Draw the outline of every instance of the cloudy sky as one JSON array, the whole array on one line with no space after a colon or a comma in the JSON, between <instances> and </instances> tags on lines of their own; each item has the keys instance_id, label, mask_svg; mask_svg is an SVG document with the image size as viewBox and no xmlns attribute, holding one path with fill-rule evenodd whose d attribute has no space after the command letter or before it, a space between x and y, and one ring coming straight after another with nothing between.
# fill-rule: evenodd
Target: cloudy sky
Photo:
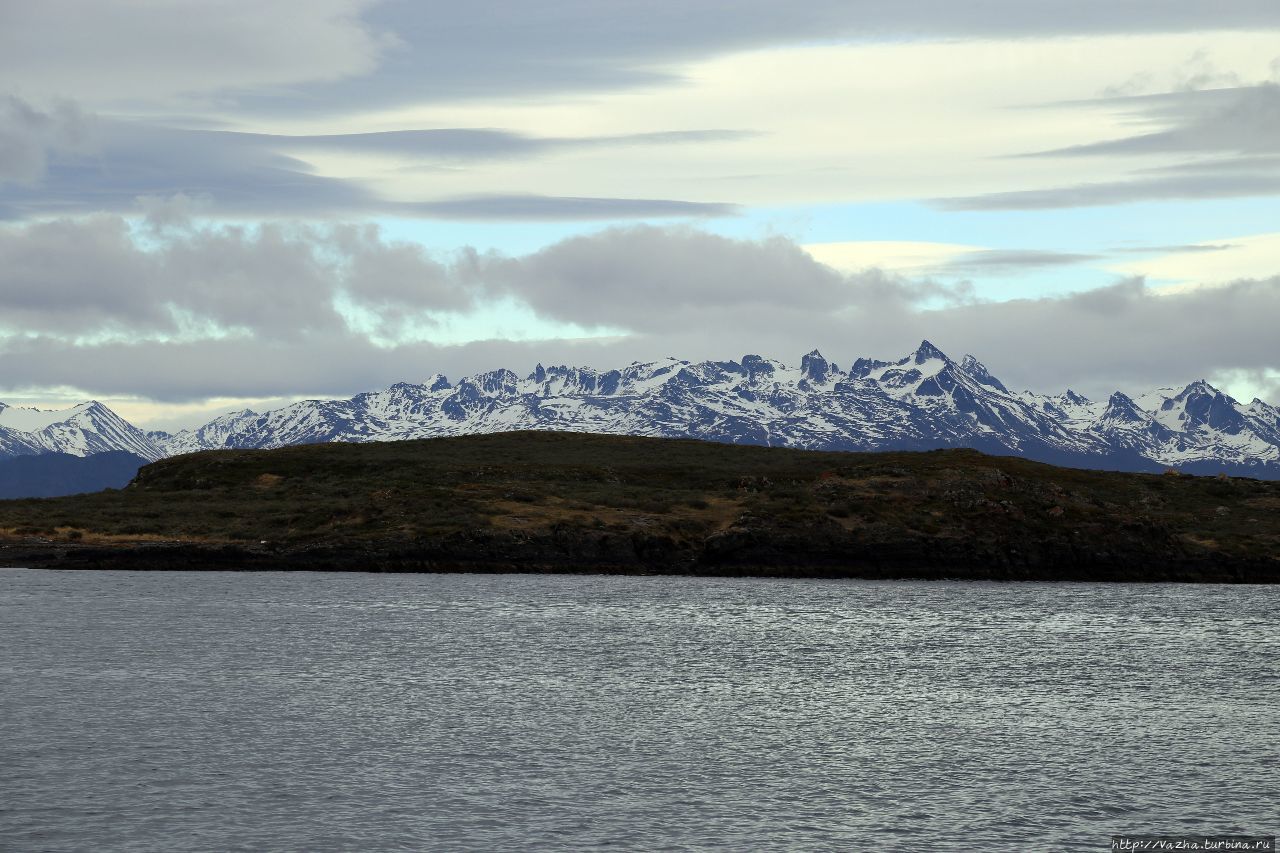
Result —
<instances>
[{"instance_id":1,"label":"cloudy sky","mask_svg":"<svg viewBox=\"0 0 1280 853\"><path fill-rule=\"evenodd\" d=\"M0 5L0 400L48 407L95 396L144 426L184 426L231 408L380 388L396 381L565 362L608 368L655 357L733 358L752 351L792 363L815 345L834 361L902 355L924 337L956 356L972 351L1010 386L1104 394L1208 379L1238 397L1280 401L1280 7L1276 0L990 0L974 4L945 0L472 0L462 3L427 0L46 0Z\"/></svg>"}]
</instances>

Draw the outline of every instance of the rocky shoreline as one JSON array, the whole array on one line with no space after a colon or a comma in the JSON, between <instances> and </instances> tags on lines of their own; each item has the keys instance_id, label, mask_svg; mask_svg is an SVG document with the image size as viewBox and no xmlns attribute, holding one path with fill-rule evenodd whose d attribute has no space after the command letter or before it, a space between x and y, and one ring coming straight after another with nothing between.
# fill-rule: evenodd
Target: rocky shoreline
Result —
<instances>
[{"instance_id":1,"label":"rocky shoreline","mask_svg":"<svg viewBox=\"0 0 1280 853\"><path fill-rule=\"evenodd\" d=\"M106 546L65 543L10 543L0 546L0 566L71 570L212 571L339 571L417 573L443 572L668 575L755 577L1032 581L1280 583L1280 560L1238 559L1218 553L1154 552L1141 540L1097 546L1078 542L1010 541L983 546L957 541L850 542L809 532L778 536L743 529L720 534L694 546L661 536L625 535L564 530L529 536L483 532L459 534L434 541L335 543L289 546L169 542Z\"/></svg>"}]
</instances>

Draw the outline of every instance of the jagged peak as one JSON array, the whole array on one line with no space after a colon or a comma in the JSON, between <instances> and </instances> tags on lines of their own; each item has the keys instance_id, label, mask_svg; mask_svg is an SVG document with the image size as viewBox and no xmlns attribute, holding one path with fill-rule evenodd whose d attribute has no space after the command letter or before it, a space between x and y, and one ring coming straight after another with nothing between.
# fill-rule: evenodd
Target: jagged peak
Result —
<instances>
[{"instance_id":1,"label":"jagged peak","mask_svg":"<svg viewBox=\"0 0 1280 853\"><path fill-rule=\"evenodd\" d=\"M1150 420L1150 416L1138 406L1134 400L1122 392L1116 391L1109 397L1106 409L1101 416L1101 420L1120 420L1129 421Z\"/></svg>"},{"instance_id":2,"label":"jagged peak","mask_svg":"<svg viewBox=\"0 0 1280 853\"><path fill-rule=\"evenodd\" d=\"M547 372L543 365L539 362L535 367L532 373L527 378L527 380L539 383L545 382L547 378Z\"/></svg>"},{"instance_id":3,"label":"jagged peak","mask_svg":"<svg viewBox=\"0 0 1280 853\"><path fill-rule=\"evenodd\" d=\"M860 357L854 361L850 368L849 375L853 378L858 379L867 377L873 371L893 365L895 363L870 359L864 357Z\"/></svg>"},{"instance_id":4,"label":"jagged peak","mask_svg":"<svg viewBox=\"0 0 1280 853\"><path fill-rule=\"evenodd\" d=\"M451 388L451 384L444 374L437 372L427 379L425 384L429 391L436 391Z\"/></svg>"},{"instance_id":5,"label":"jagged peak","mask_svg":"<svg viewBox=\"0 0 1280 853\"><path fill-rule=\"evenodd\" d=\"M939 359L949 363L951 359L937 347L925 338L920 344L914 352L907 357L904 361L911 361L917 365L922 364L930 360Z\"/></svg>"},{"instance_id":6,"label":"jagged peak","mask_svg":"<svg viewBox=\"0 0 1280 853\"><path fill-rule=\"evenodd\" d=\"M724 361L709 361L704 363L730 374L740 375L746 373L744 366L736 360L731 359Z\"/></svg>"},{"instance_id":7,"label":"jagged peak","mask_svg":"<svg viewBox=\"0 0 1280 853\"><path fill-rule=\"evenodd\" d=\"M1061 399L1067 402L1078 405L1083 405L1092 402L1089 398L1079 394L1072 389L1068 388L1061 396Z\"/></svg>"},{"instance_id":8,"label":"jagged peak","mask_svg":"<svg viewBox=\"0 0 1280 853\"><path fill-rule=\"evenodd\" d=\"M809 380L819 382L825 381L832 371L833 367L816 348L801 358L801 371L804 377Z\"/></svg>"},{"instance_id":9,"label":"jagged peak","mask_svg":"<svg viewBox=\"0 0 1280 853\"><path fill-rule=\"evenodd\" d=\"M1215 396L1221 393L1220 391L1202 378L1190 382L1177 396L1177 398L1185 398L1193 394L1202 393Z\"/></svg>"},{"instance_id":10,"label":"jagged peak","mask_svg":"<svg viewBox=\"0 0 1280 853\"><path fill-rule=\"evenodd\" d=\"M488 393L497 393L516 386L519 380L517 376L510 369L502 368L474 375L460 380L457 387L461 389L465 386L475 388Z\"/></svg>"},{"instance_id":11,"label":"jagged peak","mask_svg":"<svg viewBox=\"0 0 1280 853\"><path fill-rule=\"evenodd\" d=\"M1180 406L1195 408L1205 405L1217 407L1220 402L1233 409L1241 404L1234 398L1202 379L1198 379L1188 384L1181 392L1170 398L1161 406L1161 411L1171 411L1176 409ZM1207 403L1204 398L1210 398Z\"/></svg>"},{"instance_id":12,"label":"jagged peak","mask_svg":"<svg viewBox=\"0 0 1280 853\"><path fill-rule=\"evenodd\" d=\"M636 376L647 372L653 374L671 372L675 367L688 364L688 362L671 357L667 357L649 361L634 361L622 371L625 375Z\"/></svg>"},{"instance_id":13,"label":"jagged peak","mask_svg":"<svg viewBox=\"0 0 1280 853\"><path fill-rule=\"evenodd\" d=\"M982 384L1005 393L1010 393L1001 381L991 374L984 364L971 354L965 354L959 366L960 370Z\"/></svg>"},{"instance_id":14,"label":"jagged peak","mask_svg":"<svg viewBox=\"0 0 1280 853\"><path fill-rule=\"evenodd\" d=\"M771 360L757 354L745 354L741 360L741 365L748 370L756 370L763 369L772 370L776 367Z\"/></svg>"}]
</instances>

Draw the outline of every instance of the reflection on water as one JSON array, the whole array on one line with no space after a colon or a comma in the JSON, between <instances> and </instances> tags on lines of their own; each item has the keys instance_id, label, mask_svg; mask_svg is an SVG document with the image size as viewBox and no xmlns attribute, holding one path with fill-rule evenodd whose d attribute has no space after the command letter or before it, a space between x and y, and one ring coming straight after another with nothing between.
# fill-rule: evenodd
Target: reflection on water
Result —
<instances>
[{"instance_id":1,"label":"reflection on water","mask_svg":"<svg viewBox=\"0 0 1280 853\"><path fill-rule=\"evenodd\" d=\"M1103 850L1111 832L1275 832L1280 823L1280 646L1274 626L1280 590L1264 587L1142 586L457 575L72 573L0 571L0 850L172 850L623 849Z\"/></svg>"}]
</instances>

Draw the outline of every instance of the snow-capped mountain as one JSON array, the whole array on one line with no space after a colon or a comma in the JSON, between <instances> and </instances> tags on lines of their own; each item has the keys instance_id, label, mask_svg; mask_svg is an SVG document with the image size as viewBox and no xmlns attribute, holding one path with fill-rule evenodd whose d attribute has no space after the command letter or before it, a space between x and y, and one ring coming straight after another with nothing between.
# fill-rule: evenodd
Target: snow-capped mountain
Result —
<instances>
[{"instance_id":1,"label":"snow-capped mountain","mask_svg":"<svg viewBox=\"0 0 1280 853\"><path fill-rule=\"evenodd\" d=\"M247 410L222 416L199 429L152 437L166 455L220 447L271 447L312 442L393 440L525 429L542 429L678 437L815 449L876 450L967 446L997 453L1014 453L1057 463L1092 467L1151 469L1168 466L1241 469L1264 476L1280 476L1280 411L1258 400L1245 407L1203 382L1134 399L1118 393L1098 404L1070 391L1054 396L1012 392L972 355L955 361L926 341L915 352L895 361L857 360L846 372L814 350L796 368L752 354L737 361L692 362L671 358L601 372L587 367L537 367L523 379L509 370L490 371L452 383L438 374L421 384L402 383L344 400L305 401L261 414Z\"/></svg>"},{"instance_id":2,"label":"snow-capped mountain","mask_svg":"<svg viewBox=\"0 0 1280 853\"><path fill-rule=\"evenodd\" d=\"M898 361L856 360L846 372L814 350L793 367L752 354L737 361L692 362L669 358L602 372L587 367L539 366L523 378L505 368L451 382L437 374L421 384L402 383L342 400L308 400L262 413L246 410L226 414L197 429L175 433L142 433L94 402L58 413L0 408L0 456L58 451L80 455L120 448L149 459L214 448L265 448L330 441L364 442L534 429L677 437L813 449L872 450L966 447L1083 467L1148 470L1171 466L1202 472L1229 471L1280 478L1280 410L1257 400L1245 406L1202 381L1133 398L1117 392L1104 402L1091 401L1071 391L1051 396L1011 391L972 355L956 361L927 342Z\"/></svg>"},{"instance_id":3,"label":"snow-capped mountain","mask_svg":"<svg viewBox=\"0 0 1280 853\"><path fill-rule=\"evenodd\" d=\"M60 453L80 457L119 450L150 460L162 458L166 454L148 435L97 401L89 401L67 409L50 410L16 407L0 403L0 458L51 453Z\"/></svg>"}]
</instances>

